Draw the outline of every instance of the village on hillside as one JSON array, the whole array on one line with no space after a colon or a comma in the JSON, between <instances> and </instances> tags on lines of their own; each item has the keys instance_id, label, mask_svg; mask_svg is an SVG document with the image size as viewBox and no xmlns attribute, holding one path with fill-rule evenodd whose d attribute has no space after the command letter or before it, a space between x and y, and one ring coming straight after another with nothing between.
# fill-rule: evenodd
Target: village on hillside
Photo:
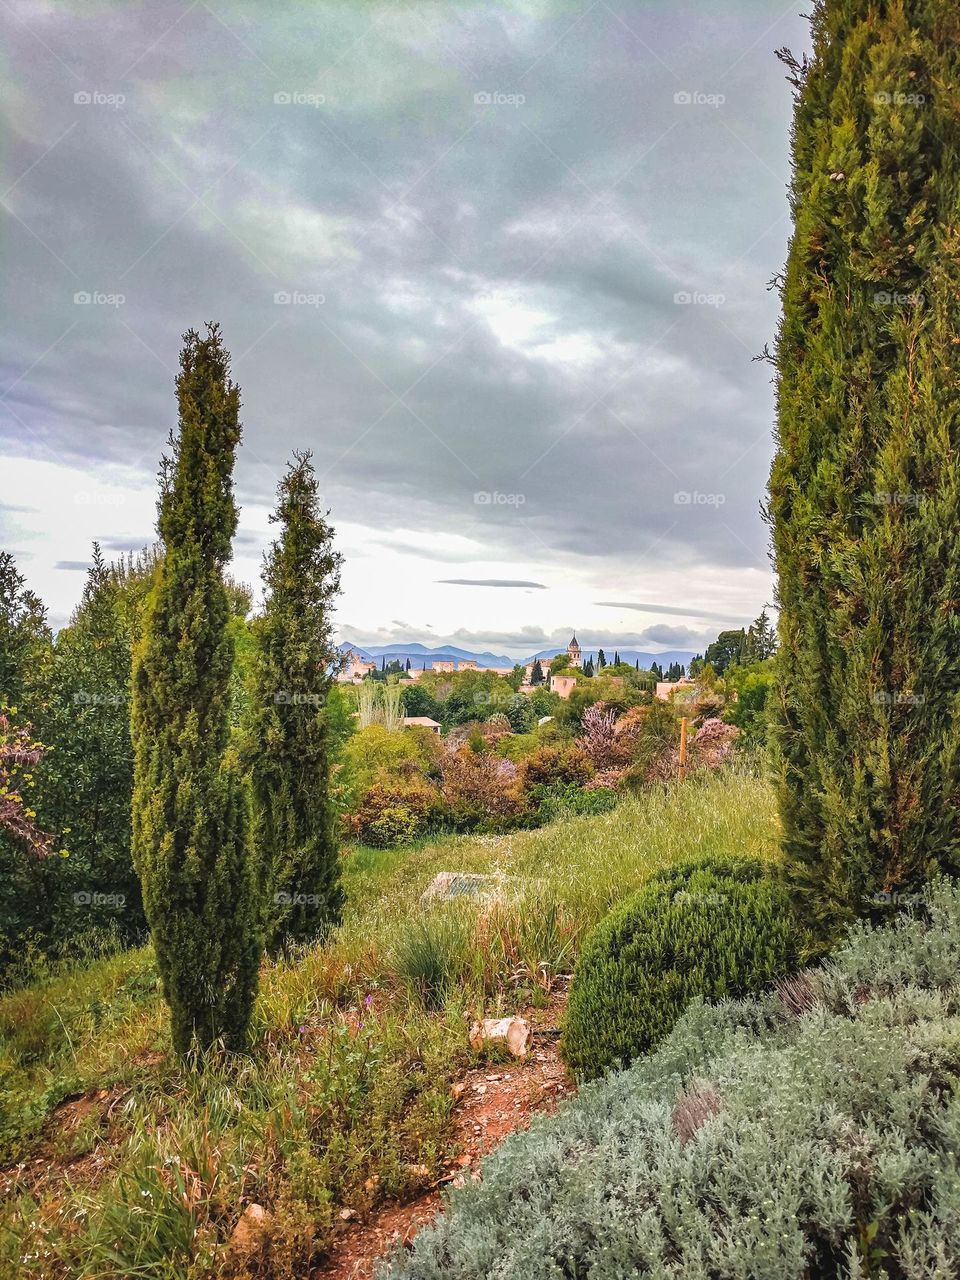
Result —
<instances>
[{"instance_id":1,"label":"village on hillside","mask_svg":"<svg viewBox=\"0 0 960 1280\"><path fill-rule=\"evenodd\" d=\"M565 651L560 651L551 659L534 658L523 664L523 676L517 692L530 696L540 687L544 687L567 700L576 688L579 674L586 669L592 676L595 664L592 654L585 662L582 649L574 633ZM484 666L474 659L456 658L426 658L418 670L407 658L404 670L398 674L397 683L402 687L414 685L427 670L437 673L488 672L504 678L514 675L515 668L510 666ZM343 665L336 678L341 684L358 684L378 671L376 661L366 659L353 648L344 653ZM658 699L665 700L684 686L691 686L695 683L680 666L672 673L676 678L651 681L651 690ZM615 685L623 685L624 676L611 675L607 678ZM560 670L554 670L558 659L563 659ZM422 723L423 717L413 717L413 722ZM613 665L620 665L616 654ZM387 669L383 660L381 670ZM601 666L606 665L601 655Z\"/></svg>"}]
</instances>

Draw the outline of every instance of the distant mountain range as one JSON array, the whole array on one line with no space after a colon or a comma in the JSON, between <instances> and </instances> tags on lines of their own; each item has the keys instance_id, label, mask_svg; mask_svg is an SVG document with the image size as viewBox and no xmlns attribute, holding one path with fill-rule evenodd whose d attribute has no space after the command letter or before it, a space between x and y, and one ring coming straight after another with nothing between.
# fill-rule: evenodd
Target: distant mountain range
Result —
<instances>
[{"instance_id":1,"label":"distant mountain range","mask_svg":"<svg viewBox=\"0 0 960 1280\"><path fill-rule=\"evenodd\" d=\"M419 643L364 646L344 640L337 646L342 653L350 649L367 661L379 661L385 657L389 663L395 659L404 665L409 658L412 667L431 668L435 660L473 660L481 667L512 667L518 660L502 654L472 651L453 646L428 647ZM652 653L614 646L603 646L607 661L612 663L615 652L619 652L621 660L634 665L638 660L641 668L648 669L654 661L665 667L675 662L685 665L695 656L694 651L668 650L661 653ZM561 651L556 646L530 655L523 662L551 658ZM591 656L596 659L597 649L583 648L584 660Z\"/></svg>"}]
</instances>

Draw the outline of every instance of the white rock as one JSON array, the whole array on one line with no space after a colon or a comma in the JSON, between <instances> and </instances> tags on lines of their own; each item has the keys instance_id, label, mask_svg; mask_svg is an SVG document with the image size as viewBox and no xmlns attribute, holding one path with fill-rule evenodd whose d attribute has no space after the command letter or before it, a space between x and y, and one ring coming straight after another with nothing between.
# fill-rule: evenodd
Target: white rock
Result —
<instances>
[{"instance_id":1,"label":"white rock","mask_svg":"<svg viewBox=\"0 0 960 1280\"><path fill-rule=\"evenodd\" d=\"M476 1050L481 1050L497 1043L505 1043L508 1050L513 1056L522 1057L526 1056L531 1030L529 1023L521 1017L515 1016L498 1019L487 1019L473 1023L470 1034L470 1044Z\"/></svg>"}]
</instances>

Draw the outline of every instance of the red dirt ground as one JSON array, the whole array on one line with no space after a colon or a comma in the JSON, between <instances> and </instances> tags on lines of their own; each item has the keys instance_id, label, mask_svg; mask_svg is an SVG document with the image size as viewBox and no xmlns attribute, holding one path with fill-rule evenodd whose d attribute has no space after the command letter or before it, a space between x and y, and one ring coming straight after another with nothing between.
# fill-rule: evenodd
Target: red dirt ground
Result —
<instances>
[{"instance_id":1,"label":"red dirt ground","mask_svg":"<svg viewBox=\"0 0 960 1280\"><path fill-rule=\"evenodd\" d=\"M371 1280L376 1262L402 1244L410 1243L418 1229L436 1217L442 1206L440 1183L461 1184L466 1176L475 1176L479 1160L515 1130L526 1128L535 1114L552 1112L574 1088L559 1057L557 1031L565 1000L565 993L555 993L546 1009L524 1012L533 1029L527 1057L473 1068L452 1087L458 1100L454 1148L459 1151L433 1189L410 1203L384 1206L368 1221L347 1227L324 1264L313 1273L314 1280Z\"/></svg>"}]
</instances>

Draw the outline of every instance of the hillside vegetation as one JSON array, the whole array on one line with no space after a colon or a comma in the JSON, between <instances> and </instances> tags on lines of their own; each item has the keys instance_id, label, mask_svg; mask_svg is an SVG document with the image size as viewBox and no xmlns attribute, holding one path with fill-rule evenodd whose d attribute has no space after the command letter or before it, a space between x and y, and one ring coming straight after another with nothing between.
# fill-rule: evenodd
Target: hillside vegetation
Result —
<instances>
[{"instance_id":1,"label":"hillside vegetation","mask_svg":"<svg viewBox=\"0 0 960 1280\"><path fill-rule=\"evenodd\" d=\"M492 1276L552 1280L559 1275L618 1280L625 1276L677 1277L686 1280L749 1277L794 1280L827 1277L945 1280L960 1273L960 1241L957 1071L960 1063L960 888L941 881L915 916L878 930L862 924L825 968L785 980L779 992L714 1007L695 1000L662 1046L630 1068L587 1087L557 1115L510 1139L484 1163L482 1179L454 1192L446 1214L416 1239L411 1256L398 1261L390 1280L491 1280Z\"/></svg>"},{"instance_id":2,"label":"hillside vegetation","mask_svg":"<svg viewBox=\"0 0 960 1280\"><path fill-rule=\"evenodd\" d=\"M202 1074L184 1069L173 1055L152 952L148 947L47 971L0 1001L0 1130L4 1208L0 1266L23 1277L201 1277L227 1273L227 1241L246 1203L256 1201L271 1211L270 1275L302 1275L337 1232L344 1206L362 1217L384 1198L408 1197L431 1183L446 1157L453 1105L449 1082L468 1060L468 1021L481 1012L511 1011L545 999L558 974L568 974L585 931L656 869L690 857L751 853L773 859L779 834L769 787L751 773L730 771L626 799L610 814L562 820L542 829L496 837L454 838L403 850L358 850L345 860L345 922L328 943L263 966L250 1055L213 1057ZM419 897L438 871L499 874L500 900L424 907Z\"/></svg>"}]
</instances>

